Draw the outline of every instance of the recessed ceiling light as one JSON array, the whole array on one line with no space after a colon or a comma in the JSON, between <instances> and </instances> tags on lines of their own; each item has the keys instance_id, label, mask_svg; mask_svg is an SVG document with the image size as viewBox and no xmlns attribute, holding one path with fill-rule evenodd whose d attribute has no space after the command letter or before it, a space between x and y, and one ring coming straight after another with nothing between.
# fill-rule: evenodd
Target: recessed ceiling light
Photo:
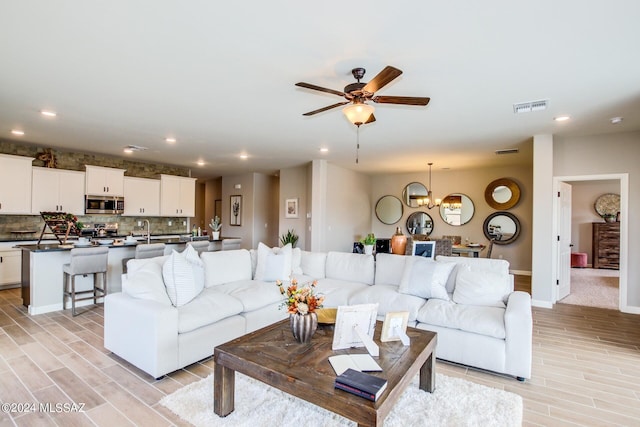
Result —
<instances>
[{"instance_id":1,"label":"recessed ceiling light","mask_svg":"<svg viewBox=\"0 0 640 427\"><path fill-rule=\"evenodd\" d=\"M321 147L319 151L323 153L325 153L329 152L329 149L325 147Z\"/></svg>"},{"instance_id":2,"label":"recessed ceiling light","mask_svg":"<svg viewBox=\"0 0 640 427\"><path fill-rule=\"evenodd\" d=\"M205 164L204 160L198 160L197 163L198 166L204 166Z\"/></svg>"},{"instance_id":3,"label":"recessed ceiling light","mask_svg":"<svg viewBox=\"0 0 640 427\"><path fill-rule=\"evenodd\" d=\"M15 129L11 131L12 134L18 136L23 136L25 134L24 131Z\"/></svg>"},{"instance_id":4,"label":"recessed ceiling light","mask_svg":"<svg viewBox=\"0 0 640 427\"><path fill-rule=\"evenodd\" d=\"M561 122L565 121L570 120L570 116L566 115L562 115L564 116L560 116L554 117L555 122L556 121Z\"/></svg>"},{"instance_id":5,"label":"recessed ceiling light","mask_svg":"<svg viewBox=\"0 0 640 427\"><path fill-rule=\"evenodd\" d=\"M243 159L248 159L249 155L248 157L248 154L242 153L241 155L240 153L240 158Z\"/></svg>"},{"instance_id":6,"label":"recessed ceiling light","mask_svg":"<svg viewBox=\"0 0 640 427\"><path fill-rule=\"evenodd\" d=\"M618 124L622 122L623 121L623 117L614 117L610 119L611 124Z\"/></svg>"},{"instance_id":7,"label":"recessed ceiling light","mask_svg":"<svg viewBox=\"0 0 640 427\"><path fill-rule=\"evenodd\" d=\"M133 153L134 150L130 147L125 147L123 151L128 154Z\"/></svg>"},{"instance_id":8,"label":"recessed ceiling light","mask_svg":"<svg viewBox=\"0 0 640 427\"><path fill-rule=\"evenodd\" d=\"M57 115L57 113L53 111L47 110L42 110L40 111L41 115L48 117L56 117Z\"/></svg>"},{"instance_id":9,"label":"recessed ceiling light","mask_svg":"<svg viewBox=\"0 0 640 427\"><path fill-rule=\"evenodd\" d=\"M164 140L168 143L172 144L177 142L178 141L174 138L172 137L168 137Z\"/></svg>"}]
</instances>

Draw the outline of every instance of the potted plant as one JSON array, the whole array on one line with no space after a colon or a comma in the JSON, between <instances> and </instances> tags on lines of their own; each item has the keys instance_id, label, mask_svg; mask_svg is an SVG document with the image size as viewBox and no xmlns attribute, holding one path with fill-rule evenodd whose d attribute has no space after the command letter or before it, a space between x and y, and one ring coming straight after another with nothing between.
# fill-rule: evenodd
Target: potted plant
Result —
<instances>
[{"instance_id":1,"label":"potted plant","mask_svg":"<svg viewBox=\"0 0 640 427\"><path fill-rule=\"evenodd\" d=\"M364 246L365 254L370 255L373 253L373 248L376 242L375 234L371 233L370 232L367 236L360 241Z\"/></svg>"},{"instance_id":2,"label":"potted plant","mask_svg":"<svg viewBox=\"0 0 640 427\"><path fill-rule=\"evenodd\" d=\"M603 214L602 216L605 222L610 223L616 222L617 216L618 215L614 214L606 213L608 214Z\"/></svg>"},{"instance_id":3,"label":"potted plant","mask_svg":"<svg viewBox=\"0 0 640 427\"><path fill-rule=\"evenodd\" d=\"M294 229L292 229L287 231L287 233L282 235L280 239L282 246L284 246L289 243L291 243L292 249L296 247L299 236L296 234Z\"/></svg>"},{"instance_id":4,"label":"potted plant","mask_svg":"<svg viewBox=\"0 0 640 427\"><path fill-rule=\"evenodd\" d=\"M215 216L211 221L212 222L208 225L212 228L212 240L219 240L220 236L221 222L219 216Z\"/></svg>"}]
</instances>

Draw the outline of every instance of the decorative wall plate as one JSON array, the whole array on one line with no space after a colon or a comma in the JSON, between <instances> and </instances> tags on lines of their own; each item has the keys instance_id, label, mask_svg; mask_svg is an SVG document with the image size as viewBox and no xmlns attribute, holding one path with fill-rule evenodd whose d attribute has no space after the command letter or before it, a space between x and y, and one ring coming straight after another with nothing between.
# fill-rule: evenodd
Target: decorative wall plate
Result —
<instances>
[{"instance_id":1,"label":"decorative wall plate","mask_svg":"<svg viewBox=\"0 0 640 427\"><path fill-rule=\"evenodd\" d=\"M616 215L620 210L620 195L611 193L607 193L600 196L596 199L594 206L595 210L600 216L609 215Z\"/></svg>"}]
</instances>

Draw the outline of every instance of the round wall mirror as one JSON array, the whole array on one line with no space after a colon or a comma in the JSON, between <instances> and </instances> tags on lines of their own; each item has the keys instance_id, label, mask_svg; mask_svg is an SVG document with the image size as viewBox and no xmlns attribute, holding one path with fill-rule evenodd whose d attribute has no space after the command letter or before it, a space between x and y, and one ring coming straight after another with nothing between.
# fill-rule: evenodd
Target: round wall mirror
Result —
<instances>
[{"instance_id":1,"label":"round wall mirror","mask_svg":"<svg viewBox=\"0 0 640 427\"><path fill-rule=\"evenodd\" d=\"M407 219L406 223L406 227L410 235L430 235L433 231L434 226L433 221L430 215L425 212L413 212Z\"/></svg>"},{"instance_id":2,"label":"round wall mirror","mask_svg":"<svg viewBox=\"0 0 640 427\"><path fill-rule=\"evenodd\" d=\"M471 220L474 214L474 205L471 199L466 195L458 193L453 193L446 196L442 201L440 205L440 216L448 225L458 226L466 224Z\"/></svg>"},{"instance_id":3,"label":"round wall mirror","mask_svg":"<svg viewBox=\"0 0 640 427\"><path fill-rule=\"evenodd\" d=\"M516 182L508 178L503 178L492 181L486 188L485 193L485 199L488 205L493 208L502 210L509 209L516 205L518 203L520 196L520 188Z\"/></svg>"},{"instance_id":4,"label":"round wall mirror","mask_svg":"<svg viewBox=\"0 0 640 427\"><path fill-rule=\"evenodd\" d=\"M495 244L504 245L509 244L516 240L519 235L521 226L519 221L516 216L508 212L495 212L487 217L483 225L483 231L486 238L494 241Z\"/></svg>"},{"instance_id":5,"label":"round wall mirror","mask_svg":"<svg viewBox=\"0 0 640 427\"><path fill-rule=\"evenodd\" d=\"M376 204L375 211L377 217L382 223L390 225L398 222L402 218L403 212L403 206L401 200L394 196L390 195L387 195L380 198Z\"/></svg>"},{"instance_id":6,"label":"round wall mirror","mask_svg":"<svg viewBox=\"0 0 640 427\"><path fill-rule=\"evenodd\" d=\"M427 197L428 193L427 188L422 184L418 182L413 182L405 186L402 196L403 202L409 207L417 208L422 205L422 200Z\"/></svg>"}]
</instances>

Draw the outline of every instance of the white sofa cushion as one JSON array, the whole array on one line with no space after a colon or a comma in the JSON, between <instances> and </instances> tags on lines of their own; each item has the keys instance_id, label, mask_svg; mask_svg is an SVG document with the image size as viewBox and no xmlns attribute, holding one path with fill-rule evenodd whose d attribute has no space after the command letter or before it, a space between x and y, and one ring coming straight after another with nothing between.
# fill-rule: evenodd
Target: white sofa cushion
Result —
<instances>
[{"instance_id":1,"label":"white sofa cushion","mask_svg":"<svg viewBox=\"0 0 640 427\"><path fill-rule=\"evenodd\" d=\"M364 283L370 285L374 284L375 268L375 261L373 255L368 255L340 252L328 252L326 262L326 278L344 280L344 281Z\"/></svg>"},{"instance_id":2,"label":"white sofa cushion","mask_svg":"<svg viewBox=\"0 0 640 427\"><path fill-rule=\"evenodd\" d=\"M468 266L462 266L459 270L457 274L455 289L453 295L453 300L459 304L500 307L504 308L506 299L510 293L510 278L508 274L503 274L486 271L481 273L472 271Z\"/></svg>"},{"instance_id":3,"label":"white sofa cushion","mask_svg":"<svg viewBox=\"0 0 640 427\"><path fill-rule=\"evenodd\" d=\"M434 298L450 300L445 287L449 276L456 263L446 262L437 262L429 258L415 256L407 257L407 259L398 290L400 293L407 294L427 299Z\"/></svg>"},{"instance_id":4,"label":"white sofa cushion","mask_svg":"<svg viewBox=\"0 0 640 427\"><path fill-rule=\"evenodd\" d=\"M177 307L184 305L192 300L201 293L204 287L204 267L202 262L199 257L197 252L192 246L188 245L186 249L181 253L174 250L163 266L163 278L167 293L172 304Z\"/></svg>"},{"instance_id":5,"label":"white sofa cushion","mask_svg":"<svg viewBox=\"0 0 640 427\"><path fill-rule=\"evenodd\" d=\"M137 267L133 273L129 272L122 282L122 292L134 298L156 301L162 305L171 306L172 303L168 295L164 284L162 272L162 265L157 262L147 262Z\"/></svg>"},{"instance_id":6,"label":"white sofa cushion","mask_svg":"<svg viewBox=\"0 0 640 427\"><path fill-rule=\"evenodd\" d=\"M446 301L438 299L430 299L425 304L418 312L417 318L418 322L438 326L450 328L492 337L504 340L506 336L504 319L505 309L496 307L463 305L450 301Z\"/></svg>"},{"instance_id":7,"label":"white sofa cushion","mask_svg":"<svg viewBox=\"0 0 640 427\"><path fill-rule=\"evenodd\" d=\"M216 286L216 290L231 296L240 301L243 307L243 312L250 312L278 302L284 301L284 297L280 293L279 288L272 282L265 282L248 279L223 284Z\"/></svg>"},{"instance_id":8,"label":"white sofa cushion","mask_svg":"<svg viewBox=\"0 0 640 427\"><path fill-rule=\"evenodd\" d=\"M259 242L257 252L257 262L254 280L273 282L277 280L289 280L292 269L292 247L290 243L281 248L278 247L270 248L261 242Z\"/></svg>"},{"instance_id":9,"label":"white sofa cushion","mask_svg":"<svg viewBox=\"0 0 640 427\"><path fill-rule=\"evenodd\" d=\"M482 272L492 272L502 274L509 274L509 262L503 259L489 259L485 258L461 257L438 256L436 262L455 262L456 264L447 282L446 288L448 293L453 293L455 286L456 279L458 271L464 266L468 266L471 271Z\"/></svg>"},{"instance_id":10,"label":"white sofa cushion","mask_svg":"<svg viewBox=\"0 0 640 427\"><path fill-rule=\"evenodd\" d=\"M316 294L321 295L325 297L323 307L337 307L341 305L347 305L351 295L360 290L370 286L366 284L357 282L348 282L344 280L324 278L317 281L316 290ZM305 281L299 281L299 286L304 286Z\"/></svg>"},{"instance_id":11,"label":"white sofa cushion","mask_svg":"<svg viewBox=\"0 0 640 427\"><path fill-rule=\"evenodd\" d=\"M292 269L291 274L302 275L303 271L301 266L301 262L302 252L300 248L293 248L292 251Z\"/></svg>"},{"instance_id":12,"label":"white sofa cushion","mask_svg":"<svg viewBox=\"0 0 640 427\"><path fill-rule=\"evenodd\" d=\"M210 252L202 252L201 257L205 266L205 287L217 286L221 284L242 280L252 280L252 274L251 257L248 250L244 249L238 249L236 250L230 250Z\"/></svg>"},{"instance_id":13,"label":"white sofa cushion","mask_svg":"<svg viewBox=\"0 0 640 427\"><path fill-rule=\"evenodd\" d=\"M315 278L316 279L326 278L326 263L327 253L321 252L315 252L301 251L301 258L300 265L303 275Z\"/></svg>"},{"instance_id":14,"label":"white sofa cushion","mask_svg":"<svg viewBox=\"0 0 640 427\"><path fill-rule=\"evenodd\" d=\"M225 318L242 313L243 307L242 303L235 298L219 291L218 288L206 288L198 297L187 304L178 307L178 333L185 333L216 322Z\"/></svg>"},{"instance_id":15,"label":"white sofa cushion","mask_svg":"<svg viewBox=\"0 0 640 427\"><path fill-rule=\"evenodd\" d=\"M405 261L411 257L385 253L379 253L376 255L375 268L375 274L374 285L392 285L399 286L405 266Z\"/></svg>"},{"instance_id":16,"label":"white sofa cushion","mask_svg":"<svg viewBox=\"0 0 640 427\"><path fill-rule=\"evenodd\" d=\"M368 286L352 294L348 301L349 305L378 303L378 316L384 316L387 312L404 311L409 311L409 322L414 322L417 318L418 312L425 303L425 299L410 295L404 294L398 292L398 287L393 285L377 285L373 286Z\"/></svg>"},{"instance_id":17,"label":"white sofa cushion","mask_svg":"<svg viewBox=\"0 0 640 427\"><path fill-rule=\"evenodd\" d=\"M132 275L136 273L140 269L149 263L155 263L161 267L162 267L170 255L164 255L158 257L138 259L133 258L127 261L127 274Z\"/></svg>"}]
</instances>

